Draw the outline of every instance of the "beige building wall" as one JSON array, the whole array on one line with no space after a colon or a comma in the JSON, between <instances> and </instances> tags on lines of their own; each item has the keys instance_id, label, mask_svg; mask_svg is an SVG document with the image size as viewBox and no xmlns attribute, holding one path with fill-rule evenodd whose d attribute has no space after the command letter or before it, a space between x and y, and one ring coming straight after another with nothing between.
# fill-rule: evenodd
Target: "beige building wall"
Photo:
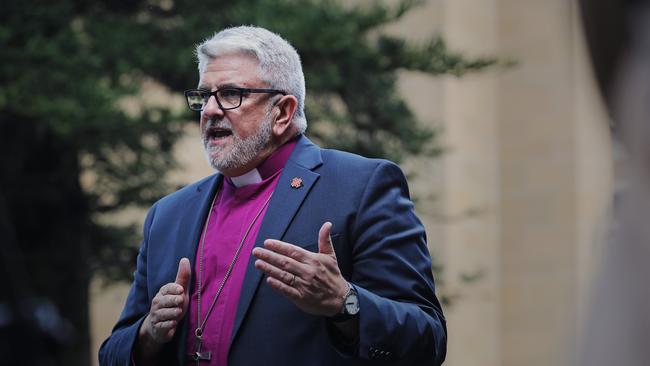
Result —
<instances>
[{"instance_id":1,"label":"beige building wall","mask_svg":"<svg viewBox=\"0 0 650 366\"><path fill-rule=\"evenodd\" d=\"M464 76L436 78L408 71L400 74L400 88L422 122L442 129L446 153L441 159L417 158L403 164L406 170L414 173L410 182L419 214L425 223L433 258L444 266L440 291L453 300L445 309L449 328L449 348L446 366L573 365L578 325L599 238L605 227L603 223L611 182L611 154L606 119L592 82L574 2L565 0L430 0L387 30L417 42L441 32L452 49L470 56L495 56L516 61L517 65ZM93 343L96 350L119 314L126 294L125 285L104 289L94 286L91 308ZM180 183L209 174L195 128L189 127L187 137L176 146L181 165L191 168L172 174L171 181Z\"/></svg>"},{"instance_id":2,"label":"beige building wall","mask_svg":"<svg viewBox=\"0 0 650 366\"><path fill-rule=\"evenodd\" d=\"M579 162L575 152L576 138L575 123L573 55L571 3L565 0L549 1L499 1L502 10L498 30L501 52L510 54L521 62L518 66L499 79L499 125L501 170L499 175L502 194L501 203L501 288L500 295L502 315L501 330L503 365L566 365L571 352L573 340L570 334L575 327L577 299L577 222L576 172Z\"/></svg>"},{"instance_id":3,"label":"beige building wall","mask_svg":"<svg viewBox=\"0 0 650 366\"><path fill-rule=\"evenodd\" d=\"M442 160L444 180L443 195L447 215L458 218L446 226L445 259L447 281L451 287L450 291L459 295L446 311L450 325L448 364L465 365L500 365L502 337L496 336L500 330L501 312L499 298L500 274L499 260L500 212L499 162L498 87L498 69L477 74L472 74L459 78L448 78L445 82L445 111L443 119L446 127L445 140L451 151ZM500 55L497 48L498 39L496 31L498 11L496 1L485 1L479 2L464 0L460 1L445 1L444 36L454 50L460 50L469 56ZM479 279L470 283L463 281L463 277L477 273ZM467 212L477 212L468 217Z\"/></svg>"}]
</instances>

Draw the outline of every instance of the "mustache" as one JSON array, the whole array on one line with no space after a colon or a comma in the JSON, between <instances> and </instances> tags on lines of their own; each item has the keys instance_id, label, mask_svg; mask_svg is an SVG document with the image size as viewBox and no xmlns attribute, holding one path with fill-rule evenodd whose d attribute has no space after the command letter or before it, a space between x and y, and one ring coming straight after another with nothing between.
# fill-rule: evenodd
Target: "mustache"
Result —
<instances>
[{"instance_id":1,"label":"mustache","mask_svg":"<svg viewBox=\"0 0 650 366\"><path fill-rule=\"evenodd\" d=\"M214 118L209 118L206 122L204 130L208 130L214 128L219 128L228 129L232 130L232 124L227 120L226 119L218 120Z\"/></svg>"}]
</instances>

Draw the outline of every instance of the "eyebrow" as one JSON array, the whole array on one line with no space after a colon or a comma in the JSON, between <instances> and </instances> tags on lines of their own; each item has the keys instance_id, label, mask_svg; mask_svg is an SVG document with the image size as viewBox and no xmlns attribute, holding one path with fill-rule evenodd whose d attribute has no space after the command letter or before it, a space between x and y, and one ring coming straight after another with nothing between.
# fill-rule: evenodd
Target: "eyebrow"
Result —
<instances>
[{"instance_id":1,"label":"eyebrow","mask_svg":"<svg viewBox=\"0 0 650 366\"><path fill-rule=\"evenodd\" d=\"M224 84L220 84L216 86L216 90L220 90L226 88L242 88L239 85L231 83L226 83ZM196 88L202 90L212 90L211 88L206 86L207 85L200 85Z\"/></svg>"}]
</instances>

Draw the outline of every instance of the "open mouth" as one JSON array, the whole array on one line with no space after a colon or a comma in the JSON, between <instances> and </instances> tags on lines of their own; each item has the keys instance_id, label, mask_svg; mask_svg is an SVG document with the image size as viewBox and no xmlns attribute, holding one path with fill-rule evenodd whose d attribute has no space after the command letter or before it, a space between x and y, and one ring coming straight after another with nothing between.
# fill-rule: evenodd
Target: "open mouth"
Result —
<instances>
[{"instance_id":1,"label":"open mouth","mask_svg":"<svg viewBox=\"0 0 650 366\"><path fill-rule=\"evenodd\" d=\"M227 137L232 135L232 131L230 129L222 128L209 128L207 132L207 136L209 140L219 140Z\"/></svg>"}]
</instances>

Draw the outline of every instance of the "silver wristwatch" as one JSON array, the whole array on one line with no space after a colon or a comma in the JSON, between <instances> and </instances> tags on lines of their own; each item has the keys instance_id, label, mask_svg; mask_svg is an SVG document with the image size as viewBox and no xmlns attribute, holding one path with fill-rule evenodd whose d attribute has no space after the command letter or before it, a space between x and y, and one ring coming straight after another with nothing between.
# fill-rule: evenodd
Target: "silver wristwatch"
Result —
<instances>
[{"instance_id":1,"label":"silver wristwatch","mask_svg":"<svg viewBox=\"0 0 650 366\"><path fill-rule=\"evenodd\" d=\"M333 322L341 322L346 321L355 317L359 313L360 309L359 303L358 294L355 288L348 282L348 290L343 297L344 302L341 311L337 314L330 318Z\"/></svg>"}]
</instances>

